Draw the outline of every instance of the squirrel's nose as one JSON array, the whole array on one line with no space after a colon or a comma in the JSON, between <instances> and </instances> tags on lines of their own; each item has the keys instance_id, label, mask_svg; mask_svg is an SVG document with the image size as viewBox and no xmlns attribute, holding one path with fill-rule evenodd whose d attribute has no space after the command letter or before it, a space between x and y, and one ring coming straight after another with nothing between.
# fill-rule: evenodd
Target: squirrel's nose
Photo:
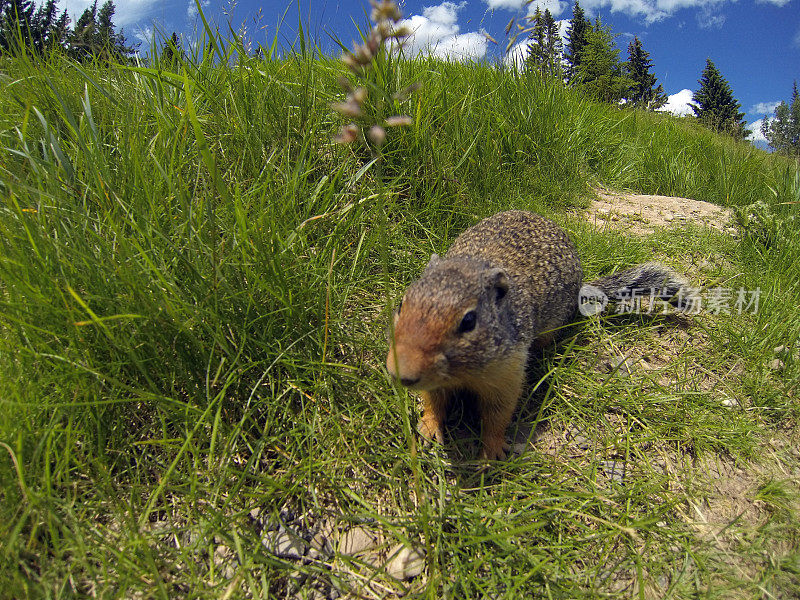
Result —
<instances>
[{"instance_id":1,"label":"squirrel's nose","mask_svg":"<svg viewBox=\"0 0 800 600\"><path fill-rule=\"evenodd\" d=\"M400 345L390 350L387 356L386 367L389 374L398 380L404 387L411 387L419 383L422 379L422 373L416 368L413 360L409 360L409 353L413 359L413 353L410 354L408 350L405 346Z\"/></svg>"}]
</instances>

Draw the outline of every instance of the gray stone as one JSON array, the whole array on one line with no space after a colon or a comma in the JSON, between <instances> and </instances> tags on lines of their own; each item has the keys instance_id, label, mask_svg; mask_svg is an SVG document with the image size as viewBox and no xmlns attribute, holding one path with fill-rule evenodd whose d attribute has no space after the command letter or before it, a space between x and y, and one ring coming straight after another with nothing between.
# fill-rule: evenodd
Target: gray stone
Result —
<instances>
[{"instance_id":1,"label":"gray stone","mask_svg":"<svg viewBox=\"0 0 800 600\"><path fill-rule=\"evenodd\" d=\"M623 356L614 356L604 360L600 364L601 370L607 373L615 372L615 374L624 377L630 375L633 364L629 359Z\"/></svg>"},{"instance_id":2,"label":"gray stone","mask_svg":"<svg viewBox=\"0 0 800 600\"><path fill-rule=\"evenodd\" d=\"M421 574L425 565L425 558L424 553L421 549L409 548L402 544L398 544L391 549L389 553L389 560L385 566L387 573L393 577L400 580L408 580Z\"/></svg>"},{"instance_id":3,"label":"gray stone","mask_svg":"<svg viewBox=\"0 0 800 600\"><path fill-rule=\"evenodd\" d=\"M625 475L625 464L623 461L611 460L604 460L599 463L601 469L610 480L617 483L622 483Z\"/></svg>"},{"instance_id":4,"label":"gray stone","mask_svg":"<svg viewBox=\"0 0 800 600\"><path fill-rule=\"evenodd\" d=\"M785 364L781 359L777 358L772 360L769 364L769 368L772 370L777 371L781 371L785 368Z\"/></svg>"},{"instance_id":5,"label":"gray stone","mask_svg":"<svg viewBox=\"0 0 800 600\"><path fill-rule=\"evenodd\" d=\"M311 548L310 555L313 550L316 558L320 554L325 554L330 555L333 551L335 528L334 524L330 521L326 519L322 519L316 523L313 529L313 535L310 542Z\"/></svg>"},{"instance_id":6,"label":"gray stone","mask_svg":"<svg viewBox=\"0 0 800 600\"><path fill-rule=\"evenodd\" d=\"M590 440L580 431L576 429L571 429L568 434L568 437L577 448L581 450L587 450L590 448L591 444Z\"/></svg>"},{"instance_id":7,"label":"gray stone","mask_svg":"<svg viewBox=\"0 0 800 600\"><path fill-rule=\"evenodd\" d=\"M230 579L234 576L236 570L235 565L235 557L233 551L228 547L224 545L218 545L215 549L213 556L213 560L215 567L217 567L223 578Z\"/></svg>"},{"instance_id":8,"label":"gray stone","mask_svg":"<svg viewBox=\"0 0 800 600\"><path fill-rule=\"evenodd\" d=\"M299 559L305 554L308 547L307 543L302 539L282 527L278 530L265 533L262 539L262 543L267 550L272 553L281 558L290 559Z\"/></svg>"},{"instance_id":9,"label":"gray stone","mask_svg":"<svg viewBox=\"0 0 800 600\"><path fill-rule=\"evenodd\" d=\"M358 526L341 532L338 541L338 551L342 554L352 555L377 546L380 542L380 535L361 526Z\"/></svg>"}]
</instances>

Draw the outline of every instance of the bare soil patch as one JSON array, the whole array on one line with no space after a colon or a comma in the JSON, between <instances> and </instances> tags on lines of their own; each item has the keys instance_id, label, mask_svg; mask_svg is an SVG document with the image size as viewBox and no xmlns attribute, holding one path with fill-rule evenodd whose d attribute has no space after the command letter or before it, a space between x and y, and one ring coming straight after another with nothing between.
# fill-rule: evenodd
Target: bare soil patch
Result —
<instances>
[{"instance_id":1,"label":"bare soil patch","mask_svg":"<svg viewBox=\"0 0 800 600\"><path fill-rule=\"evenodd\" d=\"M731 209L707 202L685 198L654 195L645 195L605 190L596 190L597 199L592 201L588 210L588 216L598 227L605 226L639 235L646 235L652 233L659 227L680 226L691 223L707 226L724 232L735 233Z\"/></svg>"}]
</instances>

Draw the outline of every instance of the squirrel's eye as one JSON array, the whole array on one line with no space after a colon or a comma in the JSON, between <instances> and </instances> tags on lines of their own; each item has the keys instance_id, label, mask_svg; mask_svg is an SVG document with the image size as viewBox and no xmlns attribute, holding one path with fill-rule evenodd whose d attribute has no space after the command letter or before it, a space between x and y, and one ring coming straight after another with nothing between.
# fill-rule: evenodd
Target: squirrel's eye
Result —
<instances>
[{"instance_id":1,"label":"squirrel's eye","mask_svg":"<svg viewBox=\"0 0 800 600\"><path fill-rule=\"evenodd\" d=\"M463 333L471 331L475 328L477 321L477 315L475 311L471 310L465 314L460 323L458 328L458 332Z\"/></svg>"}]
</instances>

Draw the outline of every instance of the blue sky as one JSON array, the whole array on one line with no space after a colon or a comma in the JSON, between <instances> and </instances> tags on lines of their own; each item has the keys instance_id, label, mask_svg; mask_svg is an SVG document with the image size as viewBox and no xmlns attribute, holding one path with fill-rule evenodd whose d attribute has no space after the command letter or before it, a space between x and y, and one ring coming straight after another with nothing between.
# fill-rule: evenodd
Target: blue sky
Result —
<instances>
[{"instance_id":1,"label":"blue sky","mask_svg":"<svg viewBox=\"0 0 800 600\"><path fill-rule=\"evenodd\" d=\"M707 59L711 58L728 81L750 124L762 118L779 100L789 100L794 79L800 80L800 0L584 0L581 4L591 19L598 15L618 35L617 42L625 58L628 41L637 34L654 62L653 71L671 98L670 107L677 112L684 111ZM398 2L416 35L412 43L413 51L428 51L453 58L501 58L508 39L503 32L511 17L520 18L537 6L550 9L557 19L569 20L573 4L564 0L537 0L526 9L523 0L407 0ZM279 35L282 42L291 43L297 32L298 7L306 30L325 50L334 51L333 36L348 44L357 37L356 24L363 25L369 9L368 0L201 0L206 17L224 26L229 20L237 30L245 26L248 36L260 44L271 41L282 18ZM116 25L123 27L130 41L147 40L154 31L178 32L189 38L199 22L194 0L117 0ZM60 5L75 15L88 5L90 0L60 0ZM492 44L482 33L489 33L499 44ZM522 51L514 47L512 55Z\"/></svg>"}]
</instances>

